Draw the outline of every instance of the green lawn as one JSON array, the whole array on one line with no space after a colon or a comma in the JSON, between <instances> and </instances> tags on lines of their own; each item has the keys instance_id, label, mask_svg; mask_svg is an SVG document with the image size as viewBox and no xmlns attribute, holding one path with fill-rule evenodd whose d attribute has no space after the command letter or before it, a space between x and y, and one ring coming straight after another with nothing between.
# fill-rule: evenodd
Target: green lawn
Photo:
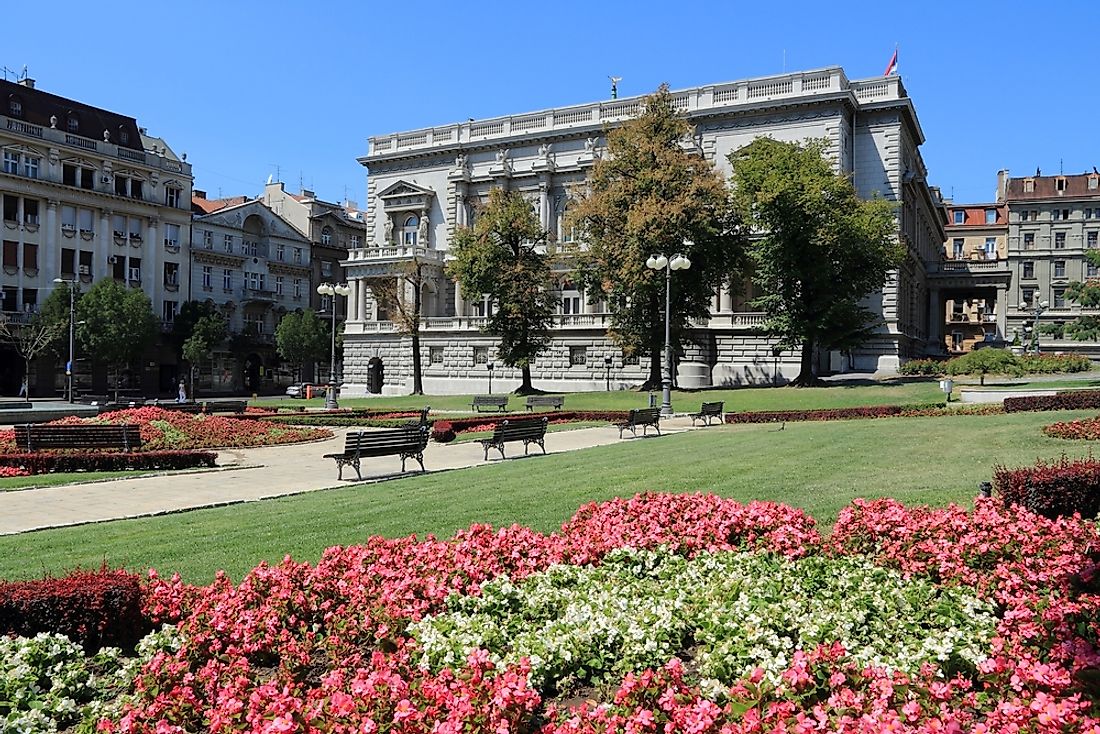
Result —
<instances>
[{"instance_id":1,"label":"green lawn","mask_svg":"<svg viewBox=\"0 0 1100 734\"><path fill-rule=\"evenodd\" d=\"M521 523L545 531L554 529L582 503L644 491L709 491L740 500L771 499L807 509L827 528L853 497L891 496L908 503L969 502L996 464L1019 465L1063 454L1082 456L1091 452L1090 444L1046 438L1039 431L1044 424L1093 413L1071 412L927 418L906 418L810 423L727 426L658 438L626 440L618 444L563 454L506 461L495 464L207 510L0 537L0 578L32 577L78 565L93 566L105 561L140 571L152 565L165 574L178 570L190 581L208 582L216 569L224 568L235 578L261 560L277 561L287 554L313 561L326 546L359 542L371 534L398 536L411 533L447 535L474 522Z\"/></svg>"},{"instance_id":2,"label":"green lawn","mask_svg":"<svg viewBox=\"0 0 1100 734\"><path fill-rule=\"evenodd\" d=\"M968 390L1020 390L1043 389L1088 388L1100 388L1100 380L1095 377L1079 377L1075 379L1070 377L1045 381L1032 381L1017 383L1008 382L994 378L987 378L986 383L983 387L977 383L961 386Z\"/></svg>"},{"instance_id":3,"label":"green lawn","mask_svg":"<svg viewBox=\"0 0 1100 734\"><path fill-rule=\"evenodd\" d=\"M91 472L61 473L34 475L26 477L10 477L0 478L0 491L71 484L122 477L133 477L146 475L154 472L146 471L118 471L114 472Z\"/></svg>"},{"instance_id":4,"label":"green lawn","mask_svg":"<svg viewBox=\"0 0 1100 734\"><path fill-rule=\"evenodd\" d=\"M703 401L724 401L726 411L809 409L869 405L935 402L942 401L943 395L935 380L911 380L869 384L839 385L821 388L757 388L713 389L689 392L673 391L672 398L673 409L678 412L695 411ZM419 409L427 404L436 410L470 410L471 395L449 395L445 396L394 396L340 400L341 407L398 410ZM624 410L647 406L649 393L632 391L566 393L565 410ZM266 398L256 404L320 408L324 406L324 399L292 400ZM526 398L512 395L508 409L517 412L523 412Z\"/></svg>"}]
</instances>

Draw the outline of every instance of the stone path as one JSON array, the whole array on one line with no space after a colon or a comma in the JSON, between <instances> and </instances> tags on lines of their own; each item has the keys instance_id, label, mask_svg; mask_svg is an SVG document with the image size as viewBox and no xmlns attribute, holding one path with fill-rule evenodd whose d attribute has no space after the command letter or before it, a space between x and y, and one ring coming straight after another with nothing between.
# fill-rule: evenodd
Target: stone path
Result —
<instances>
[{"instance_id":1,"label":"stone path","mask_svg":"<svg viewBox=\"0 0 1100 734\"><path fill-rule=\"evenodd\" d=\"M40 529L143 516L250 501L356 484L353 469L345 468L343 483L337 480L336 463L321 456L341 450L347 429L337 429L335 437L326 441L265 448L219 450L219 470L128 478L83 484L0 492L0 535ZM443 445L430 442L424 457L429 472L485 464L482 447L476 442ZM548 455L621 442L616 427L605 426L547 434L546 443ZM363 481L377 481L401 477L399 457L382 457L362 462ZM662 421L663 435L691 429L689 418L679 417ZM507 456L522 455L522 444L506 444ZM490 464L497 460L497 452L490 452ZM414 460L408 465L418 468Z\"/></svg>"}]
</instances>

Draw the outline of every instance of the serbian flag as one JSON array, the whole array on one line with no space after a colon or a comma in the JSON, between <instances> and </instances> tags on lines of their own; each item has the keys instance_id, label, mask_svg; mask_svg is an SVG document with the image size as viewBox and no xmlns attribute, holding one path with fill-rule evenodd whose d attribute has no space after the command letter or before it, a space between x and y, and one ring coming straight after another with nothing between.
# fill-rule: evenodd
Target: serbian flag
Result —
<instances>
[{"instance_id":1,"label":"serbian flag","mask_svg":"<svg viewBox=\"0 0 1100 734\"><path fill-rule=\"evenodd\" d=\"M884 72L883 76L889 76L897 72L898 56L898 49L896 48Z\"/></svg>"}]
</instances>

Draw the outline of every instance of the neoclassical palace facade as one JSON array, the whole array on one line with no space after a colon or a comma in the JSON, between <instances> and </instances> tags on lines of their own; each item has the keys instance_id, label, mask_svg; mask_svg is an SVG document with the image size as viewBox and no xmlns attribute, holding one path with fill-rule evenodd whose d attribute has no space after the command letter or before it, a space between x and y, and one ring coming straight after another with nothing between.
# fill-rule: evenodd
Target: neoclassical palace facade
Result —
<instances>
[{"instance_id":1,"label":"neoclassical palace facade","mask_svg":"<svg viewBox=\"0 0 1100 734\"><path fill-rule=\"evenodd\" d=\"M405 393L411 389L410 337L400 334L373 300L366 279L395 274L403 261L416 257L429 263L429 284L424 298L421 340L424 388L431 393L483 392L492 369L496 390L514 389L520 376L495 362L495 340L482 331L493 304L463 296L443 271L452 235L458 227L468 225L493 186L518 191L528 197L553 241L570 244L576 235L565 226L571 191L585 178L587 168L605 152L604 131L638 114L644 98L634 97L370 137L368 154L359 159L369 172L365 246L351 249L344 264L351 289L344 345L344 394ZM685 143L729 174L727 155L762 135L789 141L824 139L838 169L850 175L861 196L878 195L897 203L898 236L909 256L882 291L867 300L883 319L873 339L848 355L821 353L821 370L885 370L925 351L931 322L943 317L929 301L925 278L926 264L941 260L945 219L937 190L929 187L919 147L925 141L912 103L898 76L851 80L838 67L675 90L673 99L695 130ZM714 294L710 318L692 325L676 361L682 387L780 382L798 372L797 354L774 354L771 342L760 330L764 315L745 309L751 295L740 282L730 282ZM555 390L584 390L640 383L645 378L646 358L628 357L605 335L609 318L600 302L591 302L564 279L553 344L532 365L536 387Z\"/></svg>"}]
</instances>

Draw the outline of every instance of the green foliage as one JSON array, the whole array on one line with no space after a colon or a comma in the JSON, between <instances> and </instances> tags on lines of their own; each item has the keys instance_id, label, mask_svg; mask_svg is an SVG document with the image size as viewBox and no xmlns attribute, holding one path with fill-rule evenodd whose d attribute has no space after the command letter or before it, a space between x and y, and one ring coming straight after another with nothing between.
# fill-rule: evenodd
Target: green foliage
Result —
<instances>
[{"instance_id":1,"label":"green foliage","mask_svg":"<svg viewBox=\"0 0 1100 734\"><path fill-rule=\"evenodd\" d=\"M651 379L659 379L659 355L663 345L665 272L646 268L646 260L655 253L687 255L692 264L690 269L676 272L671 279L671 341L675 345L688 320L707 318L712 297L721 283L732 277L741 264L745 239L739 222L731 206L725 183L713 164L681 146L692 134L692 126L678 113L666 85L646 99L642 115L607 133L608 154L589 169L585 187L576 191L567 218L581 230L587 249L577 254L577 273L590 303L604 297L611 315L610 334L629 355L647 351L651 356Z\"/></svg>"},{"instance_id":2,"label":"green foliage","mask_svg":"<svg viewBox=\"0 0 1100 734\"><path fill-rule=\"evenodd\" d=\"M284 360L300 366L312 361L323 359L328 356L331 336L328 327L311 308L302 312L291 312L284 315L276 328L275 337L277 350Z\"/></svg>"},{"instance_id":3,"label":"green foliage","mask_svg":"<svg viewBox=\"0 0 1100 734\"><path fill-rule=\"evenodd\" d=\"M115 371L132 363L139 358L156 336L157 322L152 310L150 299L142 290L129 288L111 279L104 279L97 282L79 301L76 312L78 321L77 329L81 342L97 361L103 362Z\"/></svg>"},{"instance_id":4,"label":"green foliage","mask_svg":"<svg viewBox=\"0 0 1100 734\"><path fill-rule=\"evenodd\" d=\"M473 227L459 229L452 240L450 252L454 258L448 265L448 273L456 279L463 295L471 300L487 293L495 308L486 330L499 338L498 357L505 365L522 368L523 377L522 392L531 390L530 363L551 341L550 329L557 306L550 266L550 257L537 248L547 237L530 205L519 193L492 189L487 203L479 212Z\"/></svg>"},{"instance_id":5,"label":"green foliage","mask_svg":"<svg viewBox=\"0 0 1100 734\"><path fill-rule=\"evenodd\" d=\"M936 376L944 374L946 369L946 361L934 359L928 359L921 359L911 360L903 364L899 369L900 374L908 376Z\"/></svg>"},{"instance_id":6,"label":"green foliage","mask_svg":"<svg viewBox=\"0 0 1100 734\"><path fill-rule=\"evenodd\" d=\"M190 329L190 336L182 343L181 352L184 359L194 367L205 359L211 359L214 347L224 341L227 335L227 325L225 319L219 314L215 312L201 316ZM192 398L194 398L194 387L192 379Z\"/></svg>"},{"instance_id":7,"label":"green foliage","mask_svg":"<svg viewBox=\"0 0 1100 734\"><path fill-rule=\"evenodd\" d=\"M985 374L1001 374L1015 376L1023 374L1024 370L1016 356L1006 350L1000 349L986 348L973 351L949 361L946 366L947 375L981 375L981 381L983 385Z\"/></svg>"},{"instance_id":8,"label":"green foliage","mask_svg":"<svg viewBox=\"0 0 1100 734\"><path fill-rule=\"evenodd\" d=\"M766 330L786 349L802 349L802 370L795 384L812 382L812 359L814 348L847 350L864 342L877 325L878 317L860 301L886 284L889 272L901 262L905 252L897 243L893 204L881 199L861 200L848 177L835 173L821 143L802 145L760 138L729 156L733 171L733 197L742 216L761 236L752 240L749 253L753 267L753 280L763 294L752 303L767 314Z\"/></svg>"},{"instance_id":9,"label":"green foliage","mask_svg":"<svg viewBox=\"0 0 1100 734\"><path fill-rule=\"evenodd\" d=\"M61 324L60 331L50 343L48 349L56 355L68 357L68 328L70 316L70 284L59 282L39 306L39 311L36 319L45 324ZM73 303L74 313L78 307L84 292L74 286Z\"/></svg>"},{"instance_id":10,"label":"green foliage","mask_svg":"<svg viewBox=\"0 0 1100 734\"><path fill-rule=\"evenodd\" d=\"M760 553L702 553L690 560L663 550L620 549L612 552L597 566L556 566L515 583L504 576L484 584L478 596L452 594L447 601L448 611L410 626L421 650L421 663L434 670L460 665L471 648L486 649L495 662L515 663L530 658L532 682L542 691L565 692L585 684L616 681L629 672L656 667L692 648L692 659L705 685L720 689L760 668L775 683L795 651L840 640L857 666L879 665L915 673L923 663L936 662L949 675L975 672L975 665L986 657L997 625L992 608L966 587L938 588L929 579L911 578L861 558L810 557L796 560Z\"/></svg>"}]
</instances>

